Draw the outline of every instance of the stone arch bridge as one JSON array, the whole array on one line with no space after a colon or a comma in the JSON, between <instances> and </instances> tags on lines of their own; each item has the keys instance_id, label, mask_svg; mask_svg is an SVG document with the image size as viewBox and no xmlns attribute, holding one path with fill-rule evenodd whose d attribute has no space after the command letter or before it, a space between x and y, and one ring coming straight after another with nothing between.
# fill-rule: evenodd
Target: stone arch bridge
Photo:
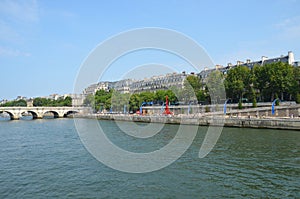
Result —
<instances>
[{"instance_id":1,"label":"stone arch bridge","mask_svg":"<svg viewBox=\"0 0 300 199\"><path fill-rule=\"evenodd\" d=\"M52 113L54 116L54 118L59 118L66 117L71 114L78 113L83 113L88 109L84 107L0 107L0 113L8 113L10 116L11 120L17 120L25 113L29 113L32 115L33 119L42 119L45 114L48 113Z\"/></svg>"}]
</instances>

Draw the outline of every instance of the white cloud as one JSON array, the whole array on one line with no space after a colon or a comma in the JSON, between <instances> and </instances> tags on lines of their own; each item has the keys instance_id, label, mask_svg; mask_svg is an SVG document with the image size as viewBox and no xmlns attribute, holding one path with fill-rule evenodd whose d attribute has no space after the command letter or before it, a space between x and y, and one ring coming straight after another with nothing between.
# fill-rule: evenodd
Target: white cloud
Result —
<instances>
[{"instance_id":1,"label":"white cloud","mask_svg":"<svg viewBox=\"0 0 300 199\"><path fill-rule=\"evenodd\" d=\"M31 54L27 52L23 52L19 50L16 49L6 48L0 46L0 57L19 57L21 56L26 57L31 56Z\"/></svg>"},{"instance_id":2,"label":"white cloud","mask_svg":"<svg viewBox=\"0 0 300 199\"><path fill-rule=\"evenodd\" d=\"M4 21L0 20L0 41L3 41L11 43L17 43L21 41L22 40L19 34L14 30Z\"/></svg>"},{"instance_id":3,"label":"white cloud","mask_svg":"<svg viewBox=\"0 0 300 199\"><path fill-rule=\"evenodd\" d=\"M293 16L295 17L288 18L279 22L280 23L275 24L275 28L279 31L278 38L287 39L289 40L300 39L300 16Z\"/></svg>"},{"instance_id":4,"label":"white cloud","mask_svg":"<svg viewBox=\"0 0 300 199\"><path fill-rule=\"evenodd\" d=\"M23 52L21 47L28 38L26 38L32 30L31 27L36 24L39 20L39 8L36 0L0 0L0 46L0 57L10 57L31 56L31 54L27 52Z\"/></svg>"},{"instance_id":5,"label":"white cloud","mask_svg":"<svg viewBox=\"0 0 300 199\"><path fill-rule=\"evenodd\" d=\"M11 20L25 22L38 22L39 20L39 12L38 5L36 0L3 0L1 1L0 2L0 11L1 15L7 19L7 20Z\"/></svg>"}]
</instances>

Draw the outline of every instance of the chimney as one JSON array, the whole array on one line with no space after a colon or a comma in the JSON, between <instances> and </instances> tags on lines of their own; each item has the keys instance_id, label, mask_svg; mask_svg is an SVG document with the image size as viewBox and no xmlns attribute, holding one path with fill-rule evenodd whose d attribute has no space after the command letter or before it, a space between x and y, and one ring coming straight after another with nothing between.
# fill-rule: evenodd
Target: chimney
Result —
<instances>
[{"instance_id":1,"label":"chimney","mask_svg":"<svg viewBox=\"0 0 300 199\"><path fill-rule=\"evenodd\" d=\"M250 64L251 60L249 59L247 59L246 62L248 64Z\"/></svg>"},{"instance_id":2,"label":"chimney","mask_svg":"<svg viewBox=\"0 0 300 199\"><path fill-rule=\"evenodd\" d=\"M241 65L242 62L241 61L237 61L237 66Z\"/></svg>"},{"instance_id":3,"label":"chimney","mask_svg":"<svg viewBox=\"0 0 300 199\"><path fill-rule=\"evenodd\" d=\"M289 65L291 65L295 62L294 57L294 55L292 51L289 51L288 54L288 61Z\"/></svg>"},{"instance_id":4,"label":"chimney","mask_svg":"<svg viewBox=\"0 0 300 199\"><path fill-rule=\"evenodd\" d=\"M232 63L228 63L227 65L228 67L232 67Z\"/></svg>"},{"instance_id":5,"label":"chimney","mask_svg":"<svg viewBox=\"0 0 300 199\"><path fill-rule=\"evenodd\" d=\"M263 63L263 62L267 60L269 58L265 56L262 56L261 61L262 59L262 65Z\"/></svg>"}]
</instances>

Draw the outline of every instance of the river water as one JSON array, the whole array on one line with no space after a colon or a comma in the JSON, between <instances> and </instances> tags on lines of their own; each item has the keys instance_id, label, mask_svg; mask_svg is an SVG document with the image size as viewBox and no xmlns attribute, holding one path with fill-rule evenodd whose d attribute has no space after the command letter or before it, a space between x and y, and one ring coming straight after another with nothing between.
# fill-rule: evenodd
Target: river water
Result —
<instances>
[{"instance_id":1,"label":"river water","mask_svg":"<svg viewBox=\"0 0 300 199\"><path fill-rule=\"evenodd\" d=\"M160 170L148 173L136 174L126 173L114 170L97 161L84 147L78 135L72 119L55 119L47 120L38 120L0 121L0 144L1 148L0 159L0 198L300 198L300 132L294 131L257 129L224 128L220 138L213 150L209 155L202 159L198 158L198 152L206 132L207 127L199 127L198 133L193 143L183 156L172 164ZM118 145L129 150L138 151L149 151L163 146L175 136L178 126L174 125L165 125L163 132L145 141L126 135L122 135L113 121L100 121L109 138Z\"/></svg>"}]
</instances>

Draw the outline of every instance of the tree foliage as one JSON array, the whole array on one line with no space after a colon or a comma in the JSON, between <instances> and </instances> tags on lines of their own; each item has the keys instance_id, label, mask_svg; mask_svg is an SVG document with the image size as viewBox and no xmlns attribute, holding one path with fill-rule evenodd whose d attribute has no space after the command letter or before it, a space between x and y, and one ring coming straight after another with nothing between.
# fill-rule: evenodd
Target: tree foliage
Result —
<instances>
[{"instance_id":1,"label":"tree foliage","mask_svg":"<svg viewBox=\"0 0 300 199\"><path fill-rule=\"evenodd\" d=\"M224 77L222 73L219 71L217 70L213 72L208 76L206 86L207 84L207 89L209 93L209 96L212 103L223 103L223 100L225 103L226 96L224 84Z\"/></svg>"},{"instance_id":2,"label":"tree foliage","mask_svg":"<svg viewBox=\"0 0 300 199\"><path fill-rule=\"evenodd\" d=\"M198 100L196 101L200 102L198 103L208 101L208 90L203 89L204 85L199 77L200 76L197 76L191 75L187 77L184 82L184 88L181 92L180 98L182 98L184 99L179 101L184 101L187 103L190 101Z\"/></svg>"},{"instance_id":3,"label":"tree foliage","mask_svg":"<svg viewBox=\"0 0 300 199\"><path fill-rule=\"evenodd\" d=\"M96 111L100 111L101 112L105 110L108 111L119 112L123 112L125 107L126 112L131 111L135 111L139 109L143 102L150 104L150 102L161 105L165 102L167 95L170 103L174 103L178 101L177 97L172 90L159 90L156 92L144 92L131 94L127 93L122 94L122 93L112 90L108 92L103 90L99 90L93 95L87 95L84 101L84 105L91 107Z\"/></svg>"},{"instance_id":4,"label":"tree foliage","mask_svg":"<svg viewBox=\"0 0 300 199\"><path fill-rule=\"evenodd\" d=\"M226 91L227 97L232 99L232 101L239 101L243 98L243 94L247 92L250 92L251 79L251 75L250 70L248 67L244 66L236 66L238 67L232 69L228 71L228 73L224 82Z\"/></svg>"},{"instance_id":5,"label":"tree foliage","mask_svg":"<svg viewBox=\"0 0 300 199\"><path fill-rule=\"evenodd\" d=\"M6 107L25 107L27 106L27 102L25 100L21 99L19 100L15 100L7 102L1 105L1 106Z\"/></svg>"},{"instance_id":6,"label":"tree foliage","mask_svg":"<svg viewBox=\"0 0 300 199\"><path fill-rule=\"evenodd\" d=\"M277 63L266 64L262 66L256 65L251 69L244 66L239 66L229 70L227 74L224 74L217 70L211 73L205 81L200 79L198 76L190 75L183 81L183 88L173 87L168 90L158 90L154 92L145 91L145 92L130 94L123 94L113 90L109 91L109 92L102 90L97 91L95 95L88 95L84 101L84 105L92 107L96 111L105 111L123 112L124 108L128 111L136 112L144 102L149 104L162 105L166 100L166 96L168 96L169 102L173 104L180 102L187 104L192 101L218 103L224 103L226 98L231 98L232 101L237 103L240 102L240 106L242 109L242 103L244 98L248 99L252 103L253 107L257 107L257 101L271 101L277 96L283 100L296 100L300 102L299 96L300 90L300 68L291 66L286 63L277 62ZM35 104L42 103L36 100ZM216 101L211 101L212 98Z\"/></svg>"},{"instance_id":7,"label":"tree foliage","mask_svg":"<svg viewBox=\"0 0 300 199\"><path fill-rule=\"evenodd\" d=\"M243 98L247 98L255 104L258 96L259 101L272 101L278 96L282 100L291 100L296 98L296 95L299 91L300 75L300 71L298 67L293 67L287 63L279 62L274 63L266 64L262 66L256 64L251 71L248 67L243 66L239 66L228 71L225 80L225 85L227 97L231 99L236 102Z\"/></svg>"},{"instance_id":8,"label":"tree foliage","mask_svg":"<svg viewBox=\"0 0 300 199\"><path fill-rule=\"evenodd\" d=\"M50 107L67 106L72 106L72 98L68 96L66 97L61 97L56 100L52 99L44 98L39 97L34 99L33 102L33 106L46 106Z\"/></svg>"},{"instance_id":9,"label":"tree foliage","mask_svg":"<svg viewBox=\"0 0 300 199\"><path fill-rule=\"evenodd\" d=\"M260 96L260 100L263 101L272 101L275 99L275 95L279 96L281 100L285 100L284 95L285 94L291 94L289 95L295 94L296 80L294 74L294 67L289 65L290 64L279 62L275 63L267 64L263 66L255 66L254 69L254 87L259 90Z\"/></svg>"}]
</instances>

